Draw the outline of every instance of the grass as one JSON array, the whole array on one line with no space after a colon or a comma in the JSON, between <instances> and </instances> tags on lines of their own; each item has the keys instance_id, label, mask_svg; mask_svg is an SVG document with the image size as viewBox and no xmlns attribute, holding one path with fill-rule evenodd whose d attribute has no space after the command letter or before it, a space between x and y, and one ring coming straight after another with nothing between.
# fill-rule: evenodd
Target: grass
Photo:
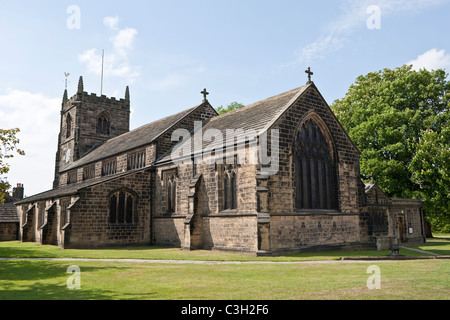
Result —
<instances>
[{"instance_id":1,"label":"grass","mask_svg":"<svg viewBox=\"0 0 450 320\"><path fill-rule=\"evenodd\" d=\"M134 247L124 247L105 249L69 249L63 250L56 246L42 245L34 243L23 243L17 242L0 242L0 258L57 258L110 259L136 259L159 260L186 260L219 261L278 261L282 262L320 260L339 260L343 257L384 257L390 254L388 250L377 251L373 250L361 251L343 251L287 254L277 257L254 257L250 255L233 253L199 250L189 252L176 248L166 248L150 246ZM439 241L440 249L446 250L445 252L450 250L450 239L444 240ZM412 251L404 252L402 249L402 254L410 256L427 256L427 254ZM425 250L432 251L434 247L424 245L416 247Z\"/></svg>"},{"instance_id":2,"label":"grass","mask_svg":"<svg viewBox=\"0 0 450 320\"><path fill-rule=\"evenodd\" d=\"M401 300L405 299L422 300L447 300L450 296L450 259L411 260L405 261L335 262L342 257L385 256L389 253L381 251L333 252L310 254L295 254L278 257L258 257L220 252L200 251L185 252L178 249L151 247L80 250L63 250L53 246L41 246L33 243L5 242L0 244L0 258L66 258L188 260L211 261L207 264L161 264L129 262L84 261L0 260L0 300L129 300L306 300ZM442 253L450 252L450 239L444 235L431 239L428 243L416 248ZM81 269L81 290L69 290L65 284L68 278L67 269L73 263ZM366 273L368 266L376 264L381 269L381 290L368 290L366 283L371 274ZM256 261L297 261L303 263L285 264L217 264L212 261ZM408 255L425 255L408 250ZM309 260L322 260L321 264Z\"/></svg>"},{"instance_id":3,"label":"grass","mask_svg":"<svg viewBox=\"0 0 450 320\"><path fill-rule=\"evenodd\" d=\"M442 255L450 255L450 234L433 234L434 238L428 239L426 243L422 245L418 246L412 246L410 247L415 248L431 252Z\"/></svg>"},{"instance_id":4,"label":"grass","mask_svg":"<svg viewBox=\"0 0 450 320\"><path fill-rule=\"evenodd\" d=\"M68 262L42 261L1 261L0 266L0 300L36 300L64 300L77 299L116 300L120 299L157 300L314 300L322 299L333 300L355 299L360 300L400 299L443 300L448 299L450 294L450 281L448 275L450 271L450 260L412 260L408 261L384 262L378 264L381 271L381 290L369 290L366 285L368 277L367 270L370 263L292 264L285 265L269 264L222 265L216 264L185 264L179 265L161 264L97 262L83 261L74 262L81 270L81 290L70 290L66 287Z\"/></svg>"}]
</instances>

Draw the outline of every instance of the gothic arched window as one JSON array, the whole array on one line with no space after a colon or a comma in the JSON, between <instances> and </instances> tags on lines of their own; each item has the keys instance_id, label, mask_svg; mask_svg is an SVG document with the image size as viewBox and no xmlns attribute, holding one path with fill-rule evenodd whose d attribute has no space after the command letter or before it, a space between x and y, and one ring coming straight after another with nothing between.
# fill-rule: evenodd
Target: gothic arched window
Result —
<instances>
[{"instance_id":1,"label":"gothic arched window","mask_svg":"<svg viewBox=\"0 0 450 320\"><path fill-rule=\"evenodd\" d=\"M337 190L337 182L335 158L329 140L316 122L311 118L303 122L303 123L297 132L294 145L295 173L296 196L295 201L297 209L338 209Z\"/></svg>"},{"instance_id":2,"label":"gothic arched window","mask_svg":"<svg viewBox=\"0 0 450 320\"><path fill-rule=\"evenodd\" d=\"M136 196L128 192L123 190L119 190L111 194L109 198L110 204L110 210L109 219L111 224L131 224L136 223L135 212L136 200Z\"/></svg>"},{"instance_id":3,"label":"gothic arched window","mask_svg":"<svg viewBox=\"0 0 450 320\"><path fill-rule=\"evenodd\" d=\"M97 119L97 125L96 130L97 134L105 135L109 135L110 133L110 123L108 115L106 113L102 113Z\"/></svg>"}]
</instances>

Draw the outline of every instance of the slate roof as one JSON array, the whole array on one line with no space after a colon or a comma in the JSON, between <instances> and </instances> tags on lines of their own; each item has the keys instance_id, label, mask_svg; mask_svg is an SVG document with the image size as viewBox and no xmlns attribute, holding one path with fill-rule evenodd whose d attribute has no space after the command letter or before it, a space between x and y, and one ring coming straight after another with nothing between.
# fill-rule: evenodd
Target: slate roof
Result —
<instances>
[{"instance_id":1,"label":"slate roof","mask_svg":"<svg viewBox=\"0 0 450 320\"><path fill-rule=\"evenodd\" d=\"M0 204L0 223L4 223L19 222L19 218L16 209L15 205L13 203L9 203L7 204Z\"/></svg>"},{"instance_id":2,"label":"slate roof","mask_svg":"<svg viewBox=\"0 0 450 320\"><path fill-rule=\"evenodd\" d=\"M126 172L110 176L103 177L84 181L80 183L66 185L41 193L25 198L13 204L18 205L24 204L50 199L61 197L69 196L78 194L80 190L99 184L112 180L120 178L129 174L133 174L140 171L149 170L150 167L146 167L138 170L126 171Z\"/></svg>"},{"instance_id":3,"label":"slate roof","mask_svg":"<svg viewBox=\"0 0 450 320\"><path fill-rule=\"evenodd\" d=\"M216 143L226 146L226 129L243 129L244 133L251 129L255 130L257 135L268 130L273 124L306 90L311 84L303 86L272 97L263 100L233 111L211 118L202 128L204 134L207 129L217 129L222 133L223 141L203 141L202 151L213 150ZM172 160L170 151L157 160L157 164ZM237 139L245 137L236 135ZM182 146L182 144L178 144L175 148ZM194 143L192 143L192 153Z\"/></svg>"},{"instance_id":4,"label":"slate roof","mask_svg":"<svg viewBox=\"0 0 450 320\"><path fill-rule=\"evenodd\" d=\"M81 159L70 164L62 169L61 172L63 172L83 166L87 164L95 162L101 159L107 158L151 143L185 117L198 108L204 105L204 102L202 104L156 121L142 126L138 128L111 139L105 142L88 153L84 155Z\"/></svg>"}]
</instances>

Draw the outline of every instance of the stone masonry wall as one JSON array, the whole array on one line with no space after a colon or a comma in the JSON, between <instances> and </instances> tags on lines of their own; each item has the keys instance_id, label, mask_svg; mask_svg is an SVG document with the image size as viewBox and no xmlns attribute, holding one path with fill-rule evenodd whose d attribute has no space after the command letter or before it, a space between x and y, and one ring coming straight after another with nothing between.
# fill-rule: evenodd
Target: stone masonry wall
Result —
<instances>
[{"instance_id":1,"label":"stone masonry wall","mask_svg":"<svg viewBox=\"0 0 450 320\"><path fill-rule=\"evenodd\" d=\"M145 171L140 171L85 189L80 192L80 199L76 205L71 209L70 221L71 225L69 241L64 244L64 248L79 248L118 245L150 244L150 205L149 201L150 193L150 173ZM120 189L130 190L138 195L136 211L137 213L137 222L133 224L115 225L111 225L109 221L109 196L111 192Z\"/></svg>"},{"instance_id":2,"label":"stone masonry wall","mask_svg":"<svg viewBox=\"0 0 450 320\"><path fill-rule=\"evenodd\" d=\"M260 198L260 207L267 210L270 215L270 246L272 251L305 248L311 246L343 246L359 242L360 238L359 215L363 207L364 190L360 182L359 153L350 140L332 112L315 87L311 86L275 123L271 129L279 129L279 141L280 147L279 172L264 179L258 178L258 187ZM295 165L292 148L298 127L305 116L319 117L326 127L327 133L331 138L331 143L334 147L337 166L338 203L339 207L338 211L316 210L295 210Z\"/></svg>"},{"instance_id":3,"label":"stone masonry wall","mask_svg":"<svg viewBox=\"0 0 450 320\"><path fill-rule=\"evenodd\" d=\"M280 133L280 157L279 170L278 174L270 177L269 185L270 191L269 196L270 212L282 213L295 211L295 167L293 159L292 150L295 135L299 125L305 115L311 112L315 112L323 121L329 130L336 153L337 163L339 211L343 213L359 213L361 209L360 196L364 191L359 184L360 177L359 156L359 152L354 146L338 122L331 110L313 85L308 89L296 103L280 117L272 127L272 129L278 129Z\"/></svg>"},{"instance_id":4,"label":"stone masonry wall","mask_svg":"<svg viewBox=\"0 0 450 320\"><path fill-rule=\"evenodd\" d=\"M256 252L258 248L257 229L257 220L256 215L226 215L216 216L211 216L203 217L203 245L205 249L222 250L249 252Z\"/></svg>"},{"instance_id":5,"label":"stone masonry wall","mask_svg":"<svg viewBox=\"0 0 450 320\"><path fill-rule=\"evenodd\" d=\"M270 225L271 247L272 251L297 250L325 247L354 246L359 240L359 222L358 215L324 214L315 214L311 215L272 215Z\"/></svg>"},{"instance_id":6,"label":"stone masonry wall","mask_svg":"<svg viewBox=\"0 0 450 320\"><path fill-rule=\"evenodd\" d=\"M181 128L185 129L191 132L194 130L194 121L201 121L203 122L217 115L209 103L204 103L203 105L184 118L176 125L162 135L157 139L157 150L156 157L159 158L170 150L177 142L171 141L172 134L176 129Z\"/></svg>"},{"instance_id":7,"label":"stone masonry wall","mask_svg":"<svg viewBox=\"0 0 450 320\"><path fill-rule=\"evenodd\" d=\"M20 223L14 222L10 222L8 223L1 223L0 226L0 241L13 241L18 240L19 224Z\"/></svg>"}]
</instances>

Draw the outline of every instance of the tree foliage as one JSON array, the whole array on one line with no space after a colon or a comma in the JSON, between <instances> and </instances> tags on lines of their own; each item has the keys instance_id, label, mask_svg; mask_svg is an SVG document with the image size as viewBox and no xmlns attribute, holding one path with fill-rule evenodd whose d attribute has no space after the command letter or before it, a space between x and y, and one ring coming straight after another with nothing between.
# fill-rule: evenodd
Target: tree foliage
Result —
<instances>
[{"instance_id":1,"label":"tree foliage","mask_svg":"<svg viewBox=\"0 0 450 320\"><path fill-rule=\"evenodd\" d=\"M17 148L17 146L20 142L16 135L21 131L17 128L12 129L0 129L0 202L4 202L4 195L7 190L9 190L10 186L5 176L10 170L10 166L7 162L7 160L14 157L13 153L18 153L20 156L25 154L23 150Z\"/></svg>"},{"instance_id":2,"label":"tree foliage","mask_svg":"<svg viewBox=\"0 0 450 320\"><path fill-rule=\"evenodd\" d=\"M244 105L240 103L236 102L232 102L232 103L225 107L223 106L218 107L216 110L217 111L219 115L224 114L231 111L244 107Z\"/></svg>"},{"instance_id":3,"label":"tree foliage","mask_svg":"<svg viewBox=\"0 0 450 320\"><path fill-rule=\"evenodd\" d=\"M355 83L351 85L345 97L334 102L332 109L361 152L361 172L363 180L367 181L373 178L382 190L392 197L421 198L430 219L437 219L444 224L450 223L449 202L449 132L450 85L445 71L441 69L430 71L426 70L414 71L411 66L405 65L394 70L386 69L358 77Z\"/></svg>"}]
</instances>

